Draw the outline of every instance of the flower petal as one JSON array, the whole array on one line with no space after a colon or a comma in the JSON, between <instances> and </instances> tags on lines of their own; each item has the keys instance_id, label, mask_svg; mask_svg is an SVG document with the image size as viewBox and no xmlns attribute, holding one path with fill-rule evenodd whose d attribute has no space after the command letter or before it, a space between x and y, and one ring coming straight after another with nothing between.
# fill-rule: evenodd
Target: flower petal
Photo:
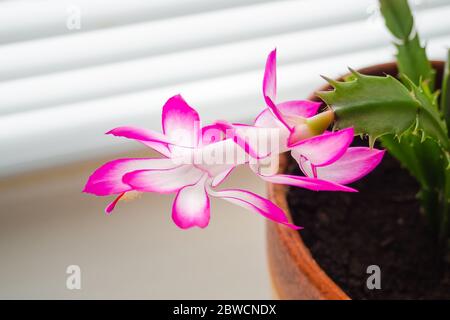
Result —
<instances>
[{"instance_id":1,"label":"flower petal","mask_svg":"<svg viewBox=\"0 0 450 320\"><path fill-rule=\"evenodd\" d=\"M263 81L263 95L267 105L273 114L287 129L292 130L289 126L284 120L281 113L277 108L275 104L277 87L276 70L276 49L274 49L269 55L267 59Z\"/></svg>"},{"instance_id":2,"label":"flower petal","mask_svg":"<svg viewBox=\"0 0 450 320\"><path fill-rule=\"evenodd\" d=\"M304 118L310 117L316 114L320 104L315 102L304 100L306 101L288 101L277 105L277 109L281 112L283 118L287 125L285 125L277 119L269 108L264 109L256 118L254 122L254 126L262 128L279 128L279 132L280 142L279 140L280 151L286 151L289 147L289 138L291 134L291 130L299 123L306 120Z\"/></svg>"},{"instance_id":3,"label":"flower petal","mask_svg":"<svg viewBox=\"0 0 450 320\"><path fill-rule=\"evenodd\" d=\"M165 156L170 158L170 151L168 146L172 143L166 136L160 133L155 131L127 126L124 126L113 129L105 134L111 134L115 136L127 138L136 140L141 143L155 150Z\"/></svg>"},{"instance_id":4,"label":"flower petal","mask_svg":"<svg viewBox=\"0 0 450 320\"><path fill-rule=\"evenodd\" d=\"M258 127L269 128L280 128L278 127L286 128L283 126L281 126L281 124L274 116L269 108L265 108L261 113L260 112L256 118L255 117L254 125Z\"/></svg>"},{"instance_id":5,"label":"flower petal","mask_svg":"<svg viewBox=\"0 0 450 320\"><path fill-rule=\"evenodd\" d=\"M270 155L271 151L269 150L262 150L263 148L259 146L268 146L268 141L260 141L264 138L270 139L270 135L266 128L261 128L250 125L235 123L231 124L226 121L218 121L214 124L219 127L220 127L223 132L226 132L226 138L231 139L240 147L251 157L255 159L259 159L264 158ZM211 145L205 147L205 149L210 148Z\"/></svg>"},{"instance_id":6,"label":"flower petal","mask_svg":"<svg viewBox=\"0 0 450 320\"><path fill-rule=\"evenodd\" d=\"M324 166L334 162L338 159L345 153L353 139L354 133L353 128L349 128L334 132L327 132L318 136L302 140L295 144L290 146L292 149L291 154L300 165L300 158L304 157L311 162L314 166Z\"/></svg>"},{"instance_id":7,"label":"flower petal","mask_svg":"<svg viewBox=\"0 0 450 320\"><path fill-rule=\"evenodd\" d=\"M275 128L279 130L278 134L279 138L278 145L278 152L284 152L288 150L288 139L290 135L290 131L281 123L276 119L272 113L269 108L267 108L259 114L255 120L254 126L260 128Z\"/></svg>"},{"instance_id":8,"label":"flower petal","mask_svg":"<svg viewBox=\"0 0 450 320\"><path fill-rule=\"evenodd\" d=\"M245 190L237 189L226 189L219 191L215 191L209 188L208 193L212 196L221 198L235 204L256 212L271 220L285 225L296 230L301 228L290 223L283 210L270 201L258 195Z\"/></svg>"},{"instance_id":9,"label":"flower petal","mask_svg":"<svg viewBox=\"0 0 450 320\"><path fill-rule=\"evenodd\" d=\"M320 107L321 103L311 101L303 100L296 101L289 101L278 104L277 108L289 126L290 127L294 127L297 123L296 118L302 119L314 116L317 112ZM269 108L266 108L255 118L254 125L260 127L272 127L270 128L280 127L280 124L274 116L272 112Z\"/></svg>"},{"instance_id":10,"label":"flower petal","mask_svg":"<svg viewBox=\"0 0 450 320\"><path fill-rule=\"evenodd\" d=\"M101 196L113 194L117 194L132 190L132 187L122 181L123 176L128 173L133 171L151 168L162 170L165 169L173 168L179 165L173 163L171 159L132 158L131 158L127 159L119 159L108 162L97 169L89 178L83 191L83 192L90 193Z\"/></svg>"},{"instance_id":11,"label":"flower petal","mask_svg":"<svg viewBox=\"0 0 450 320\"><path fill-rule=\"evenodd\" d=\"M241 150L232 139L226 139L220 141L208 144L200 148L193 149L193 152L191 156L192 162L198 168L207 172L210 177L214 176L236 165L246 163L247 158L245 152L241 151L240 157L236 157L236 152Z\"/></svg>"},{"instance_id":12,"label":"flower petal","mask_svg":"<svg viewBox=\"0 0 450 320\"><path fill-rule=\"evenodd\" d=\"M211 183L212 187L215 187L222 183L231 173L235 167L233 164L232 166L231 166L225 170L217 174L212 178L212 182Z\"/></svg>"},{"instance_id":13,"label":"flower petal","mask_svg":"<svg viewBox=\"0 0 450 320\"><path fill-rule=\"evenodd\" d=\"M276 49L274 49L268 56L266 62L265 71L263 81L263 95L264 97L268 97L273 100L277 99L276 98L277 85L276 80Z\"/></svg>"},{"instance_id":14,"label":"flower petal","mask_svg":"<svg viewBox=\"0 0 450 320\"><path fill-rule=\"evenodd\" d=\"M123 182L131 186L135 190L143 192L171 193L176 192L185 186L197 183L204 173L203 171L191 165L180 165L177 167L164 170L155 169L151 169L135 171L126 174L123 178Z\"/></svg>"},{"instance_id":15,"label":"flower petal","mask_svg":"<svg viewBox=\"0 0 450 320\"><path fill-rule=\"evenodd\" d=\"M372 171L381 161L385 152L384 150L372 149L365 147L350 147L342 157L335 162L327 166L319 167L316 168L316 173L318 178L327 180L342 184L349 184L363 177ZM310 164L305 158L302 163L303 170L307 176L313 176Z\"/></svg>"},{"instance_id":16,"label":"flower petal","mask_svg":"<svg viewBox=\"0 0 450 320\"><path fill-rule=\"evenodd\" d=\"M290 175L279 174L271 176L266 176L260 175L260 177L266 181L277 184L282 184L294 186L303 188L315 191L336 191L353 192L357 192L357 190L337 183L316 178L300 176Z\"/></svg>"},{"instance_id":17,"label":"flower petal","mask_svg":"<svg viewBox=\"0 0 450 320\"><path fill-rule=\"evenodd\" d=\"M294 130L290 127L292 126L288 124L287 121L281 112L275 104L272 99L266 96L265 95L265 100L267 105L269 109L275 117L284 127L290 131Z\"/></svg>"},{"instance_id":18,"label":"flower petal","mask_svg":"<svg viewBox=\"0 0 450 320\"><path fill-rule=\"evenodd\" d=\"M208 224L210 219L210 201L205 189L204 180L202 178L199 182L193 185L183 187L177 194L172 207L172 218L176 225L181 228L184 229L190 228L196 226L204 229Z\"/></svg>"},{"instance_id":19,"label":"flower petal","mask_svg":"<svg viewBox=\"0 0 450 320\"><path fill-rule=\"evenodd\" d=\"M270 133L269 128L260 128L253 126L233 123L234 133L234 141L247 153L254 159L259 159L267 157L271 154L270 145L271 138Z\"/></svg>"},{"instance_id":20,"label":"flower petal","mask_svg":"<svg viewBox=\"0 0 450 320\"><path fill-rule=\"evenodd\" d=\"M164 134L178 146L196 147L198 144L200 136L200 120L197 111L190 107L180 95L176 95L168 100L163 107L162 116L162 125Z\"/></svg>"},{"instance_id":21,"label":"flower petal","mask_svg":"<svg viewBox=\"0 0 450 320\"><path fill-rule=\"evenodd\" d=\"M214 124L202 127L201 132L202 140L202 144L203 146L220 141L224 140L226 137L226 128L225 128L220 124L214 123Z\"/></svg>"},{"instance_id":22,"label":"flower petal","mask_svg":"<svg viewBox=\"0 0 450 320\"><path fill-rule=\"evenodd\" d=\"M303 100L294 100L292 101L288 101L276 104L278 109L283 115L294 117L296 116L306 118L316 115L322 103L313 101Z\"/></svg>"}]
</instances>

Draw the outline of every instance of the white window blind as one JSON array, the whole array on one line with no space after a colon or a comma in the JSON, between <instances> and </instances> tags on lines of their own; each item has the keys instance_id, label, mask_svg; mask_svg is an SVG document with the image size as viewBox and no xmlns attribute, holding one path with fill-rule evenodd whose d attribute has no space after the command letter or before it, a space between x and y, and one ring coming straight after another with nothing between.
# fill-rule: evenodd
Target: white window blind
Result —
<instances>
[{"instance_id":1,"label":"white window blind","mask_svg":"<svg viewBox=\"0 0 450 320\"><path fill-rule=\"evenodd\" d=\"M204 122L222 118L234 121L249 121L262 107L261 85L265 58L271 49L278 47L280 99L304 98L323 82L319 74L334 76L345 73L347 65L355 68L392 60L394 52L389 35L376 11L376 0L310 0L288 1L246 0L53 0L14 1L0 1L0 177L101 155L117 153L139 147L134 143L103 135L111 128L121 125L134 125L159 130L161 107L170 96L181 93L191 105L198 109ZM450 40L450 0L423 0L411 2L416 12L416 23L431 58L443 59ZM75 8L80 15L80 29L70 30L66 23Z\"/></svg>"}]
</instances>

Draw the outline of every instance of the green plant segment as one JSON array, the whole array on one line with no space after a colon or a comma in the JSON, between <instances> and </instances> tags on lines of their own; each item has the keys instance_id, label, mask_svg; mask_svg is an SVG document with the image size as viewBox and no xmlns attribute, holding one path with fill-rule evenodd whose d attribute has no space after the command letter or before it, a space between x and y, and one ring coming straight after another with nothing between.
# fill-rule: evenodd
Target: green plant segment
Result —
<instances>
[{"instance_id":1,"label":"green plant segment","mask_svg":"<svg viewBox=\"0 0 450 320\"><path fill-rule=\"evenodd\" d=\"M443 78L442 86L441 90L442 94L441 99L441 111L445 118L448 129L450 126L450 78L450 51L449 49L444 71Z\"/></svg>"},{"instance_id":2,"label":"green plant segment","mask_svg":"<svg viewBox=\"0 0 450 320\"><path fill-rule=\"evenodd\" d=\"M406 0L380 0L380 10L385 19L386 26L395 38L395 44L397 48L397 60L400 73L408 76L414 83L419 84L420 79L427 82L432 91L434 84L435 72L426 56L425 48L421 46L419 36L414 27L413 17Z\"/></svg>"},{"instance_id":3,"label":"green plant segment","mask_svg":"<svg viewBox=\"0 0 450 320\"><path fill-rule=\"evenodd\" d=\"M450 117L449 66L447 62L440 91L435 90L436 73L426 55L425 48L421 46L419 36L414 28L413 16L406 0L380 0L380 9L389 30L395 38L397 50L397 61L400 81L390 76L373 76L363 75L352 70L352 75L342 82L337 82L326 78L333 87L333 91L319 92L318 96L334 110L336 117L336 128L354 127L356 133L368 136L371 146L379 138L384 147L406 167L419 183L421 188L418 195L431 227L442 241L446 240L450 233L449 223L450 179L450 143L447 130Z\"/></svg>"}]
</instances>

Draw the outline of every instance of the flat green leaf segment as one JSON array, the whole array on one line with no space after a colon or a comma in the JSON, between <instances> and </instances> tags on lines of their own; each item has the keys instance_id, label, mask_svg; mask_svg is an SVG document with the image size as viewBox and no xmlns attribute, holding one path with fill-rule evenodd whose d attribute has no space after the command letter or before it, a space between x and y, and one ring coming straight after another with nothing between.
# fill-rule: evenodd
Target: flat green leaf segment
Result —
<instances>
[{"instance_id":1,"label":"flat green leaf segment","mask_svg":"<svg viewBox=\"0 0 450 320\"><path fill-rule=\"evenodd\" d=\"M442 233L445 238L449 227L443 227L445 221L448 217L447 203L450 198L450 187L449 152L450 148L446 124L439 109L437 92L432 92L424 82L421 86L415 85L407 76L403 76L404 84L392 76L374 76L364 75L352 70L352 74L346 81L340 82L325 78L335 90L329 91L321 91L316 94L335 112L335 128L339 129L353 127L356 134L369 135L369 141L372 147L377 138L381 138L383 146L406 167L422 186L419 195L422 205L428 216L430 224L437 234Z\"/></svg>"},{"instance_id":2,"label":"flat green leaf segment","mask_svg":"<svg viewBox=\"0 0 450 320\"><path fill-rule=\"evenodd\" d=\"M437 106L432 103L434 97L430 96L421 88L410 82L411 90L393 77L389 76L382 77L365 75L352 71L353 75L349 81L342 82L326 79L333 86L334 90L317 92L317 95L332 108L336 116L335 127L340 128L353 127L356 134L368 135L372 143L379 137L388 134L400 137L407 132L421 136L421 140L428 138L433 138L447 150L448 142L446 128L438 113Z\"/></svg>"},{"instance_id":3,"label":"flat green leaf segment","mask_svg":"<svg viewBox=\"0 0 450 320\"><path fill-rule=\"evenodd\" d=\"M419 85L421 81L427 82L431 90L434 88L435 72L427 58L425 48L421 46L419 37L414 27L413 17L410 9L407 0L380 0L380 9L383 16L387 27L392 34L396 38L397 56L397 60L400 73L406 75L414 84Z\"/></svg>"},{"instance_id":4,"label":"flat green leaf segment","mask_svg":"<svg viewBox=\"0 0 450 320\"><path fill-rule=\"evenodd\" d=\"M449 129L450 125L450 48L448 51L446 64L445 65L442 84L441 95L441 103L440 105L441 111L444 116L446 120L447 126Z\"/></svg>"},{"instance_id":5,"label":"flat green leaf segment","mask_svg":"<svg viewBox=\"0 0 450 320\"><path fill-rule=\"evenodd\" d=\"M408 39L413 29L414 24L412 15L407 0L380 0L380 10L385 20L386 26L395 37L402 40Z\"/></svg>"},{"instance_id":6,"label":"flat green leaf segment","mask_svg":"<svg viewBox=\"0 0 450 320\"><path fill-rule=\"evenodd\" d=\"M400 73L407 75L412 80L414 84L419 85L421 80L427 82L430 88L434 89L435 72L427 58L425 48L420 45L420 41L417 33L416 36L411 40L404 41L401 45L396 44L397 50L397 60Z\"/></svg>"}]
</instances>

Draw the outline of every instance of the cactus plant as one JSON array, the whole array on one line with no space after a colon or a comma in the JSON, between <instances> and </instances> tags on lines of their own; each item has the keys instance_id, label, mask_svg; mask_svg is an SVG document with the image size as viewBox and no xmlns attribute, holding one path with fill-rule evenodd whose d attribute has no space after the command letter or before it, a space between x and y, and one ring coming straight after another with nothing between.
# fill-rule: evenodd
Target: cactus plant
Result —
<instances>
[{"instance_id":1,"label":"cactus plant","mask_svg":"<svg viewBox=\"0 0 450 320\"><path fill-rule=\"evenodd\" d=\"M380 9L388 29L395 39L397 51L398 79L390 76L367 76L351 70L351 76L340 82L325 78L335 90L318 92L318 96L335 112L335 128L353 127L356 134L368 136L371 147L378 138L382 145L407 168L420 184L418 196L431 228L444 245L450 233L449 218L450 212L450 143L448 133L450 100L449 77L449 65L447 60L440 91L435 89L435 72L415 29L413 17L407 0L380 0Z\"/></svg>"}]
</instances>

